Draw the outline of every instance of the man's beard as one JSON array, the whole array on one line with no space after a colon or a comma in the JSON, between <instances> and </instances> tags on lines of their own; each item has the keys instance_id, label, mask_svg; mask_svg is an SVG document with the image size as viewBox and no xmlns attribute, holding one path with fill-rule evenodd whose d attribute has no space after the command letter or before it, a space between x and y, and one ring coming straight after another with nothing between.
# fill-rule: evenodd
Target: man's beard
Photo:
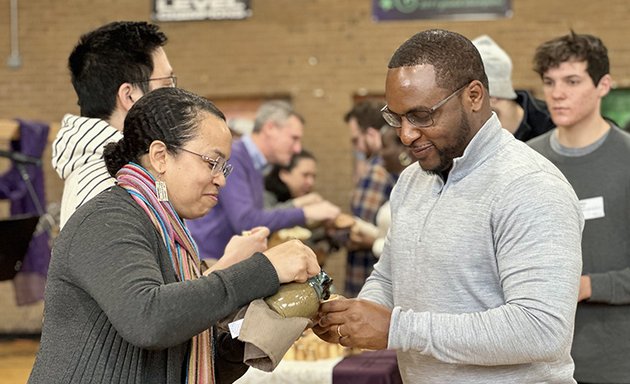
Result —
<instances>
[{"instance_id":1,"label":"man's beard","mask_svg":"<svg viewBox=\"0 0 630 384\"><path fill-rule=\"evenodd\" d=\"M453 144L443 148L439 148L435 146L439 156L440 162L436 168L429 170L425 170L428 174L437 175L442 175L451 170L453 163L453 159L457 158L462 156L470 140L471 127L466 115L461 110L460 122L457 128L455 140L457 140Z\"/></svg>"}]
</instances>

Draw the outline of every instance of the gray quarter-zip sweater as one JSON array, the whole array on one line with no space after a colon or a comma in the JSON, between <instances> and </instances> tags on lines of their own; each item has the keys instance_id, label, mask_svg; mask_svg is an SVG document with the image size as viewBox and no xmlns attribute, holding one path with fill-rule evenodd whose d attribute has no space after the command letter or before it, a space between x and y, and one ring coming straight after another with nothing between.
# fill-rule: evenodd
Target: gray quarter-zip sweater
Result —
<instances>
[{"instance_id":1,"label":"gray quarter-zip sweater","mask_svg":"<svg viewBox=\"0 0 630 384\"><path fill-rule=\"evenodd\" d=\"M555 166L501 127L494 113L471 141L462 157L456 159L445 184L440 176L425 173L418 165L409 166L402 174L391 196L392 222L382 256L358 297L393 307L389 332L388 348L397 350L400 371L405 383L575 383L572 378L574 367L570 353L581 267L581 239L583 217L573 189Z\"/></svg>"}]
</instances>

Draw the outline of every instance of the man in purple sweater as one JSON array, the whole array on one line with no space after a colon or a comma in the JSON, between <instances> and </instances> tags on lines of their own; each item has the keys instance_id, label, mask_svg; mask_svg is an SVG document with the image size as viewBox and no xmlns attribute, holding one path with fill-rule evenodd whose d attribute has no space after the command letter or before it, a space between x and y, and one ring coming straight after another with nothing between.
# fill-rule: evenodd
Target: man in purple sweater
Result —
<instances>
[{"instance_id":1,"label":"man in purple sweater","mask_svg":"<svg viewBox=\"0 0 630 384\"><path fill-rule=\"evenodd\" d=\"M200 257L204 259L216 259L220 258L230 238L254 227L265 226L272 232L285 228L333 219L340 213L339 208L327 201L322 201L300 208L295 207L265 210L263 205L264 175L271 165L288 165L293 155L300 152L302 148L301 142L304 126L304 119L294 111L289 103L282 101L270 101L261 105L257 113L252 134L246 135L233 143L230 161L234 168L224 188L220 190L218 205L206 216L188 223L188 227L199 248Z\"/></svg>"}]
</instances>

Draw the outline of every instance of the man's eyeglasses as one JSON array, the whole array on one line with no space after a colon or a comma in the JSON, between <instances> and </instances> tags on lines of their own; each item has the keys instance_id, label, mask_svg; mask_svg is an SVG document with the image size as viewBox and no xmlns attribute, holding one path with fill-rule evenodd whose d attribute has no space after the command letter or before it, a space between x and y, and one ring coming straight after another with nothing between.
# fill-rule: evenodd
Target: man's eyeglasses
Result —
<instances>
[{"instance_id":1,"label":"man's eyeglasses","mask_svg":"<svg viewBox=\"0 0 630 384\"><path fill-rule=\"evenodd\" d=\"M446 104L449 100L462 91L469 85L467 84L458 89L448 96L427 110L426 109L407 112L406 114L400 115L393 112L385 105L381 110L382 116L389 125L396 128L402 127L402 118L405 117L409 123L415 127L422 128L434 126L433 114L441 107Z\"/></svg>"},{"instance_id":2,"label":"man's eyeglasses","mask_svg":"<svg viewBox=\"0 0 630 384\"><path fill-rule=\"evenodd\" d=\"M177 86L177 78L174 74L170 76L163 77L157 78L150 78L145 80L141 80L132 82L133 83L147 83L151 81L160 81L169 80L169 84L166 86L174 88L178 87Z\"/></svg>"},{"instance_id":3,"label":"man's eyeglasses","mask_svg":"<svg viewBox=\"0 0 630 384\"><path fill-rule=\"evenodd\" d=\"M226 179L229 176L233 170L233 166L226 161L223 157L219 156L215 159L211 159L209 156L196 153L196 152L191 151L184 148L179 148L182 150L189 153L200 157L204 162L208 163L211 171L211 175L214 177L218 175L221 172Z\"/></svg>"}]
</instances>

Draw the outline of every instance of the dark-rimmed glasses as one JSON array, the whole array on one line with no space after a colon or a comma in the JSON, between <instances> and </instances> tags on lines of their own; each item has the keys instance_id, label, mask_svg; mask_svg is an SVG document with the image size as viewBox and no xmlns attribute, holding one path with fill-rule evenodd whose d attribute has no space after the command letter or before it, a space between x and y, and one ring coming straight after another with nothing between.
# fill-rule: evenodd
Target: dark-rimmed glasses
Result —
<instances>
[{"instance_id":1,"label":"dark-rimmed glasses","mask_svg":"<svg viewBox=\"0 0 630 384\"><path fill-rule=\"evenodd\" d=\"M211 175L214 177L218 175L221 172L226 179L229 176L233 170L233 166L226 161L223 157L219 156L215 159L211 159L209 156L196 153L196 152L191 151L184 148L179 148L182 150L189 153L197 156L201 158L204 162L208 163L211 170Z\"/></svg>"},{"instance_id":2,"label":"dark-rimmed glasses","mask_svg":"<svg viewBox=\"0 0 630 384\"><path fill-rule=\"evenodd\" d=\"M382 116L389 125L396 128L402 127L402 117L406 118L409 123L415 127L422 128L430 127L434 125L433 114L441 107L446 104L449 100L462 91L469 85L467 83L439 102L430 108L428 109L414 110L401 115L395 113L390 110L386 104L381 110Z\"/></svg>"},{"instance_id":3,"label":"dark-rimmed glasses","mask_svg":"<svg viewBox=\"0 0 630 384\"><path fill-rule=\"evenodd\" d=\"M168 87L176 88L177 86L177 78L174 74L169 76L157 78L150 78L145 80L141 80L132 82L133 83L147 83L151 81L170 80L170 85L169 83Z\"/></svg>"}]
</instances>

